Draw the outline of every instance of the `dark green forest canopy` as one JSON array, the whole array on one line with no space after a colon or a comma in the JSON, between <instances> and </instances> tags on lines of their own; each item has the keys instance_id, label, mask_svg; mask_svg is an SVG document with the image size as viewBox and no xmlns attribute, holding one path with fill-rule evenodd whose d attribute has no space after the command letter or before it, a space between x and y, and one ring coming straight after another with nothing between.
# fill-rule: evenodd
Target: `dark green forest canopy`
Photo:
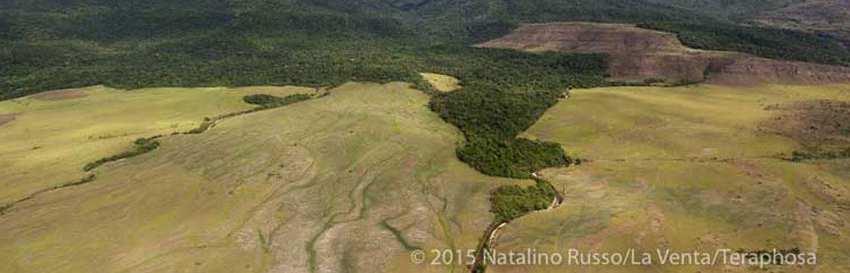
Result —
<instances>
[{"instance_id":1,"label":"dark green forest canopy","mask_svg":"<svg viewBox=\"0 0 850 273\"><path fill-rule=\"evenodd\" d=\"M808 33L739 26L725 17L715 16L720 8L704 14L695 9L688 9L689 1L659 0L367 0L352 1L330 0L198 0L173 1L158 0L9 0L0 2L0 100L17 97L44 90L100 84L126 88L153 86L191 86L276 84L331 85L350 80L410 80L415 70L436 64L431 58L442 60L438 65L450 66L477 58L491 58L482 54L469 54L472 50L433 50L433 46L466 45L500 36L522 22L542 22L571 20L638 23L651 27L680 33L687 44L701 48L743 51L767 57L847 65L849 53L832 38ZM779 5L781 1L747 1L748 9Z\"/></svg>"}]
</instances>

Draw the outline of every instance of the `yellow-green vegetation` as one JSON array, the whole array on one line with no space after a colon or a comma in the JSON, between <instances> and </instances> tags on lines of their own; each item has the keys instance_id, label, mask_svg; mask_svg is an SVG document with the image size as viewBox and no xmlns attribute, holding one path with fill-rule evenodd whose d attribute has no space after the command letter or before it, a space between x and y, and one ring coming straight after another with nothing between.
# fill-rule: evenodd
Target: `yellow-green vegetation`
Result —
<instances>
[{"instance_id":1,"label":"yellow-green vegetation","mask_svg":"<svg viewBox=\"0 0 850 273\"><path fill-rule=\"evenodd\" d=\"M159 137L160 146L155 151L97 167L94 182L45 193L17 205L0 218L0 272L465 272L464 265L445 267L411 264L408 249L474 248L493 217L487 213L489 193L497 187L535 182L483 176L457 159L454 150L463 139L459 131L427 108L429 97L403 83L378 84L350 83L331 90L329 95L269 110L250 113L223 120L203 133ZM68 106L65 114L77 116L98 108ZM144 109L156 106L160 100L141 99L130 105ZM243 107L241 95L218 103ZM221 92L190 90L209 96L218 96ZM18 118L6 127L26 119L26 111ZM77 175L82 164L76 164L71 172ZM80 105L97 95L78 99ZM127 148L131 137L116 148ZM105 102L122 100L121 95ZM121 94L132 96L134 91Z\"/></svg>"},{"instance_id":2,"label":"yellow-green vegetation","mask_svg":"<svg viewBox=\"0 0 850 273\"><path fill-rule=\"evenodd\" d=\"M442 92L449 92L457 90L461 88L460 81L456 78L447 75L432 73L419 73L435 90Z\"/></svg>"},{"instance_id":3,"label":"yellow-green vegetation","mask_svg":"<svg viewBox=\"0 0 850 273\"><path fill-rule=\"evenodd\" d=\"M707 85L670 88L646 87L619 87L577 90L572 90L570 99L550 109L524 136L561 143L567 151L582 158L605 160L672 160L691 159L696 160L729 159L748 159L788 155L801 146L790 139L762 132L758 127L777 113L769 110L772 106L801 101L827 99L849 101L848 85L806 86L782 86L776 85L745 87L735 87Z\"/></svg>"},{"instance_id":4,"label":"yellow-green vegetation","mask_svg":"<svg viewBox=\"0 0 850 273\"><path fill-rule=\"evenodd\" d=\"M13 114L15 119L0 126L0 181L3 186L0 190L0 206L24 198L37 191L76 181L85 176L83 168L86 164L130 150L134 140L159 135L185 131L198 127L205 118L227 113L251 109L256 106L242 102L242 96L259 93L283 96L298 93L314 93L312 88L290 87L213 88L157 88L126 91L97 86L83 89L55 91L18 99L0 102L0 115Z\"/></svg>"},{"instance_id":5,"label":"yellow-green vegetation","mask_svg":"<svg viewBox=\"0 0 850 273\"><path fill-rule=\"evenodd\" d=\"M526 267L488 266L488 272L722 272L844 272L850 270L846 262L850 257L850 210L850 160L843 159L791 162L785 157L803 145L793 140L764 131L760 127L777 113L771 107L800 101L823 100L850 101L850 86L775 86L732 87L700 85L674 88L644 87L626 87L574 90L570 98L553 107L525 135L557 142L586 160L570 168L547 169L539 173L564 194L564 204L558 208L541 213L532 213L516 220L502 229L494 245L498 251L534 249L541 253L565 253L572 248L588 252L624 252L630 249L655 254L656 249L670 249L675 252L713 252L717 249L782 250L798 248L804 252L817 251L817 266L769 266L764 270L755 267L719 266L681 266L659 265L658 259L653 266L546 266Z\"/></svg>"}]
</instances>

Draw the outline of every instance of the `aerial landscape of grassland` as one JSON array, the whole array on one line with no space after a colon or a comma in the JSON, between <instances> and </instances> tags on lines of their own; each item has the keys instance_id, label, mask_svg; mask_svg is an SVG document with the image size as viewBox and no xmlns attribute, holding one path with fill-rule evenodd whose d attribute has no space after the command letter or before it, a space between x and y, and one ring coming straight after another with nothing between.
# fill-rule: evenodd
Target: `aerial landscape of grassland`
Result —
<instances>
[{"instance_id":1,"label":"aerial landscape of grassland","mask_svg":"<svg viewBox=\"0 0 850 273\"><path fill-rule=\"evenodd\" d=\"M0 218L0 264L0 272L368 272L463 272L466 267L413 266L408 259L409 249L474 248L492 218L489 212L488 193L497 186L531 183L531 181L486 177L456 159L455 148L463 140L459 132L427 108L428 96L403 84L348 83L329 91L329 95L275 109L245 114L224 120L202 134L174 135L160 138L161 146L155 151L101 166L93 171L98 175L94 182L44 193L17 205ZM109 151L118 150L137 136L196 127L198 117L242 109L242 92L205 90L173 90L171 99L151 100L156 91L128 91L112 101L128 101L127 107L142 109L171 108L171 112L161 109L157 118L166 121L128 119L123 123L138 124L132 128L104 130L110 134L131 134ZM52 103L68 103L56 120L71 114L76 118L101 109L97 107L77 108L119 91L86 88L87 97ZM181 111L183 105L203 100L208 106L190 108L194 111L210 110L194 116ZM60 145L42 134L15 140ZM117 113L107 113L90 118L117 119ZM74 175L79 175L80 162L67 169ZM28 112L16 107L22 120ZM54 128L53 132L74 136L73 129L70 134ZM22 107L17 100L4 103ZM30 102L32 107L49 102ZM304 89L286 89L283 94ZM105 149L82 153L109 152ZM191 98L173 102L184 95ZM71 141L70 146L83 146Z\"/></svg>"},{"instance_id":2,"label":"aerial landscape of grassland","mask_svg":"<svg viewBox=\"0 0 850 273\"><path fill-rule=\"evenodd\" d=\"M3 187L0 191L0 206L26 197L36 191L77 180L84 176L83 166L87 163L126 150L134 139L189 130L198 126L204 118L249 109L255 106L242 102L242 96L261 92L281 96L298 93L313 93L313 88L291 87L212 88L156 88L128 91L97 86L81 89L53 91L18 99L0 102L0 115L14 116L12 120L0 125L0 171Z\"/></svg>"},{"instance_id":3,"label":"aerial landscape of grassland","mask_svg":"<svg viewBox=\"0 0 850 273\"><path fill-rule=\"evenodd\" d=\"M199 272L203 273L558 272L660 272L693 273L736 272L850 272L850 55L850 1L844 0L249 0L0 0L0 273ZM725 264L663 265L654 254L650 265L602 265L488 264L487 253L524 252L530 248L536 253L603 252L674 253L729 251L749 256L769 253L817 253L816 265L801 266L758 257L766 268Z\"/></svg>"},{"instance_id":4,"label":"aerial landscape of grassland","mask_svg":"<svg viewBox=\"0 0 850 273\"><path fill-rule=\"evenodd\" d=\"M765 268L729 266L675 266L655 264L651 266L489 266L487 272L844 272L850 270L846 262L850 257L850 194L850 159L791 161L786 157L792 152L812 145L774 134L763 127L779 113L776 106L816 100L850 101L850 85L798 86L769 85L742 87L697 85L677 88L640 87L620 87L574 90L569 99L553 107L525 133L526 137L558 142L568 151L584 159L578 167L546 169L539 174L565 195L564 204L556 209L528 215L512 222L501 231L494 245L497 251L522 251L531 247L540 252L565 253L569 250L622 252L629 249L653 253L659 248L688 253L697 250L712 252L716 249L747 250L798 249L817 252L817 266L783 266L769 265Z\"/></svg>"}]
</instances>

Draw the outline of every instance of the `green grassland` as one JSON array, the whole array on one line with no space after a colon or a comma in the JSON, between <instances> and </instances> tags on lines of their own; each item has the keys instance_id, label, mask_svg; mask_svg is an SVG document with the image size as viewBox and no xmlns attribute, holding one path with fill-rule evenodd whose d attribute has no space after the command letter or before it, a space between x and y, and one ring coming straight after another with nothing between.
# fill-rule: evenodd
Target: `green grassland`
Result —
<instances>
[{"instance_id":1,"label":"green grassland","mask_svg":"<svg viewBox=\"0 0 850 273\"><path fill-rule=\"evenodd\" d=\"M818 252L817 267L768 266L765 270L750 267L696 266L549 266L527 267L489 266L488 272L612 272L840 272L849 270L845 261L850 257L848 211L850 184L849 161L845 159L792 162L778 156L799 149L800 143L758 130L760 123L775 114L765 108L770 105L817 99L850 101L847 85L817 86L785 86L771 85L744 87L699 85L672 88L644 87L622 87L575 90L570 99L551 108L524 136L558 142L586 160L579 166L543 170L540 174L564 194L565 203L556 209L528 215L513 222L504 228L495 244L500 251L521 250L531 247L543 252L567 253L568 249L622 252L632 248L640 252L653 252L658 248L670 248L678 252L713 251L720 248L739 249L798 249Z\"/></svg>"},{"instance_id":2,"label":"green grassland","mask_svg":"<svg viewBox=\"0 0 850 273\"><path fill-rule=\"evenodd\" d=\"M800 146L789 139L757 131L757 125L775 114L765 108L774 105L798 101L823 99L850 100L847 85L803 86L786 86L774 85L743 87L698 85L671 88L635 87L620 87L573 90L571 98L551 109L522 136L561 143L567 151L583 158L594 160L690 160L755 159L790 154Z\"/></svg>"},{"instance_id":3,"label":"green grassland","mask_svg":"<svg viewBox=\"0 0 850 273\"><path fill-rule=\"evenodd\" d=\"M255 106L242 102L242 96L259 93L281 95L300 93L314 93L313 89L297 87L212 88L193 89L181 88L159 88L128 91L96 86L71 92L83 92L84 97L49 100L40 99L36 96L0 102L0 113L15 114L15 120L0 127L0 170L3 186L0 192L0 204L6 204L23 198L39 190L78 180L85 175L83 169L87 163L128 150L135 139L191 130L199 125L207 117L250 109Z\"/></svg>"},{"instance_id":4,"label":"green grassland","mask_svg":"<svg viewBox=\"0 0 850 273\"><path fill-rule=\"evenodd\" d=\"M280 107L225 119L204 133L160 137L160 147L155 151L95 168L96 179L88 184L51 191L16 205L0 218L0 272L342 272L464 272L465 267L412 266L407 251L417 248L474 248L493 217L489 211L489 193L499 185L533 185L532 181L486 177L458 160L453 150L463 141L462 134L428 109L429 96L402 83L377 84L351 82L331 90L329 95ZM78 117L99 109L88 104L120 91L111 101L129 100L136 108L163 112L164 117L182 117L174 104L158 110L166 101L152 99L158 90L130 92L94 88L88 97L54 103L66 103L61 116ZM179 101L178 105L203 102L218 113L247 108L239 92L218 89L170 90L170 94L184 94L194 99ZM144 127L164 123L164 131L198 125L195 117L147 123L134 119L132 111L126 111L124 123ZM80 129L69 126L50 131L71 136ZM106 112L101 119L118 120L121 115ZM115 149L125 148L134 137L127 136ZM47 137L42 133L28 139L35 142ZM68 163L73 174L83 165ZM113 124L112 133L126 131ZM135 129L140 135L152 132ZM15 126L16 120L3 126ZM87 153L108 152L104 149Z\"/></svg>"}]
</instances>

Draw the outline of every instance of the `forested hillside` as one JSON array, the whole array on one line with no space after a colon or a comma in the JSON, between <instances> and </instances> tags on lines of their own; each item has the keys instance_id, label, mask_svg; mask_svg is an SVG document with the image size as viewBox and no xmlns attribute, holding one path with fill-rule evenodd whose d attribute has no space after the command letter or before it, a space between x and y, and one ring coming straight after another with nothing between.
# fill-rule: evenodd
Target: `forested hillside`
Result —
<instances>
[{"instance_id":1,"label":"forested hillside","mask_svg":"<svg viewBox=\"0 0 850 273\"><path fill-rule=\"evenodd\" d=\"M810 0L760 14L754 18L757 24L794 29L819 33L831 36L838 37L844 41L846 46L850 46L850 2L843 0Z\"/></svg>"},{"instance_id":2,"label":"forested hillside","mask_svg":"<svg viewBox=\"0 0 850 273\"><path fill-rule=\"evenodd\" d=\"M422 56L434 57L432 52L439 52L438 60L488 58L481 54L468 55L468 50L432 50L436 45L467 45L502 35L520 23L574 20L635 23L680 33L688 45L701 48L741 51L767 57L847 65L849 53L833 38L797 31L743 27L721 16L713 16L715 9L696 9L687 1L633 0L590 0L568 1L544 0L367 0L351 1L329 0L192 0L180 1L148 0L107 1L102 0L13 0L0 2L0 99L12 98L44 90L100 84L126 88L153 86L195 86L273 84L331 85L350 80L410 80L417 70L435 63ZM762 6L749 0L753 8Z\"/></svg>"},{"instance_id":3,"label":"forested hillside","mask_svg":"<svg viewBox=\"0 0 850 273\"><path fill-rule=\"evenodd\" d=\"M752 18L753 15L760 14L769 11L783 8L791 5L805 2L805 0L651 0L651 2L679 7L685 9L692 10L723 17L733 20L746 20Z\"/></svg>"}]
</instances>

